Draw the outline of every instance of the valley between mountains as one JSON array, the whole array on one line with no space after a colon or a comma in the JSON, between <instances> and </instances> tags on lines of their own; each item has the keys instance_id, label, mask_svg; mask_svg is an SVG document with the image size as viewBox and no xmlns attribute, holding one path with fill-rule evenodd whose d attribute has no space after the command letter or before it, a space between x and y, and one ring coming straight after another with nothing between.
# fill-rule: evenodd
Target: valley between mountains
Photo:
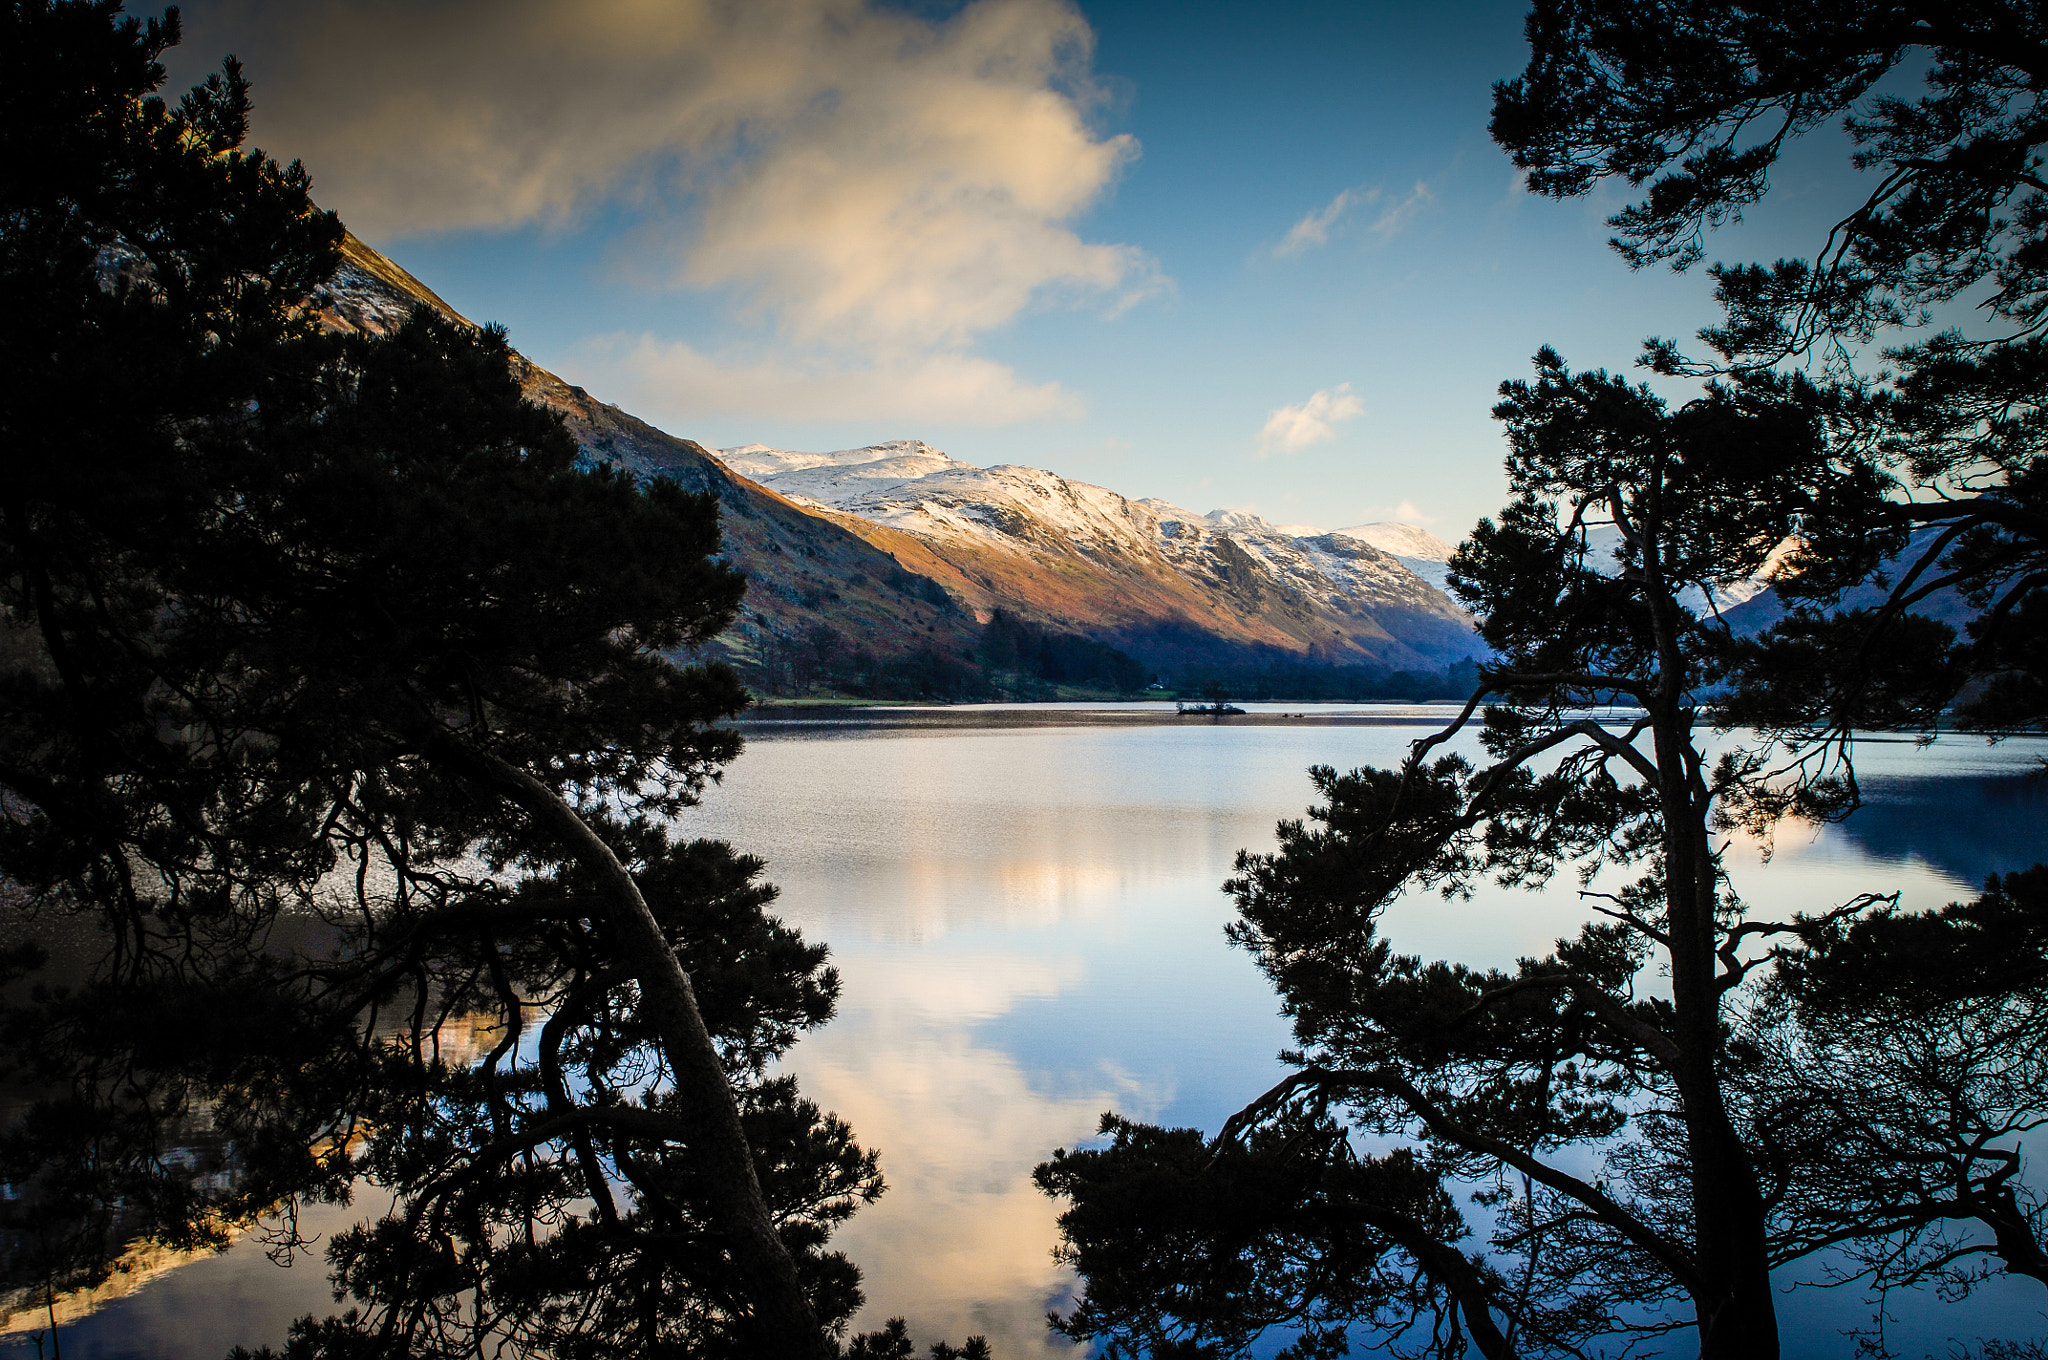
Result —
<instances>
[{"instance_id":1,"label":"valley between mountains","mask_svg":"<svg viewBox=\"0 0 2048 1360\"><path fill-rule=\"evenodd\" d=\"M1447 546L1414 525L1373 523L1326 533L1277 526L1238 511L1199 513L1020 466L976 467L913 439L823 454L752 445L716 451L660 430L529 363L521 376L529 398L561 414L589 459L718 497L727 559L751 581L738 621L716 644L759 692L789 695L838 691L880 697L966 697L1020 690L999 676L1010 667L1034 668L1035 698L1058 687L1139 689L1150 678L1293 668L1350 673L1434 675L1483 651L1463 611L1442 592ZM314 298L326 326L384 332L421 304L458 314L401 266L349 235L341 268ZM996 631L1006 639L999 659L989 649Z\"/></svg>"}]
</instances>

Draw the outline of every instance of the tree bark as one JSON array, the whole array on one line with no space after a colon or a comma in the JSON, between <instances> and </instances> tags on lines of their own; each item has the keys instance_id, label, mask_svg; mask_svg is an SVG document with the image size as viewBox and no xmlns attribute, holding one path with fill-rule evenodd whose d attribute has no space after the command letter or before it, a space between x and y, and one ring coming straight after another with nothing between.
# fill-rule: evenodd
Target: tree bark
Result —
<instances>
[{"instance_id":1,"label":"tree bark","mask_svg":"<svg viewBox=\"0 0 2048 1360\"><path fill-rule=\"evenodd\" d=\"M449 737L438 736L428 744L428 757L497 793L526 813L597 879L608 907L606 918L627 953L619 962L635 978L682 1096L680 1117L688 1122L690 1150L704 1163L719 1225L751 1295L755 1353L765 1357L811 1360L836 1356L837 1348L824 1333L798 1277L795 1262L779 1235L759 1183L734 1096L695 997L694 988L630 874L609 847L561 797L534 776L494 755L469 748Z\"/></svg>"},{"instance_id":2,"label":"tree bark","mask_svg":"<svg viewBox=\"0 0 2048 1360\"><path fill-rule=\"evenodd\" d=\"M1677 1061L1673 1071L1685 1123L1700 1284L1693 1296L1702 1360L1777 1360L1780 1349L1768 1260L1766 1213L1748 1152L1728 1116L1717 1072L1721 1035L1721 991L1717 980L1718 884L1707 824L1710 793L1700 775L1692 738L1694 715L1686 694L1689 670L1677 630L1678 604L1665 584L1662 556L1662 457L1640 502L1637 526L1659 673L1649 701L1665 855L1665 891ZM1625 521L1626 507L1615 497L1616 519Z\"/></svg>"},{"instance_id":3,"label":"tree bark","mask_svg":"<svg viewBox=\"0 0 2048 1360\"><path fill-rule=\"evenodd\" d=\"M1717 888L1702 807L1687 786L1680 743L1690 740L1673 713L1654 723L1662 780L1674 1033L1679 1059L1672 1074L1682 1103L1691 1173L1696 1255L1703 1279L1695 1300L1702 1360L1773 1360L1780 1354L1774 1295L1770 1286L1764 1208L1746 1150L1727 1113L1716 1069L1720 1041L1720 990L1716 979Z\"/></svg>"}]
</instances>

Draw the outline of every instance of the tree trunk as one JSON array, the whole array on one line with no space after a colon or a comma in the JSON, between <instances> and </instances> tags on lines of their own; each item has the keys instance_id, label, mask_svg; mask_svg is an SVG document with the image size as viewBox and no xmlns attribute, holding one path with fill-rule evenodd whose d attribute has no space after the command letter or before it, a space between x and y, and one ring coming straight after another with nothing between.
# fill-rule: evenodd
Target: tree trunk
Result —
<instances>
[{"instance_id":1,"label":"tree trunk","mask_svg":"<svg viewBox=\"0 0 2048 1360\"><path fill-rule=\"evenodd\" d=\"M1663 827L1668 944L1673 992L1673 1040L1679 1053L1674 1077L1682 1107L1690 1166L1696 1256L1703 1279L1694 1300L1702 1360L1777 1360L1780 1349L1768 1263L1766 1215L1749 1156L1726 1111L1717 1070L1721 1038L1721 990L1718 984L1718 883L1707 823L1710 799L1693 742L1695 713L1686 695L1690 668L1678 636L1679 607L1664 575L1663 456L1661 452L1638 508L1643 584L1658 660L1656 692L1649 703ZM1629 508L1615 496L1616 520L1625 520Z\"/></svg>"},{"instance_id":2,"label":"tree trunk","mask_svg":"<svg viewBox=\"0 0 2048 1360\"><path fill-rule=\"evenodd\" d=\"M812 1360L836 1356L837 1348L822 1330L799 1280L794 1260L779 1235L761 1189L732 1090L698 1006L692 984L633 879L608 846L554 791L526 772L497 757L441 736L428 745L429 756L507 798L561 843L598 882L610 908L606 919L622 941L626 956L620 960L636 979L683 1098L678 1115L691 1123L690 1151L704 1164L718 1223L752 1297L755 1354L775 1360Z\"/></svg>"},{"instance_id":3,"label":"tree trunk","mask_svg":"<svg viewBox=\"0 0 2048 1360\"><path fill-rule=\"evenodd\" d=\"M1690 1166L1696 1257L1704 1279L1694 1298L1702 1360L1777 1360L1779 1341L1768 1263L1766 1215L1747 1150L1727 1114L1716 1068L1720 1041L1720 990L1717 979L1717 884L1705 820L1707 808L1689 785L1690 722L1669 711L1654 721L1665 833L1666 889L1675 1040L1680 1064L1673 1074L1682 1104Z\"/></svg>"},{"instance_id":4,"label":"tree trunk","mask_svg":"<svg viewBox=\"0 0 2048 1360\"><path fill-rule=\"evenodd\" d=\"M2006 1272L2048 1285L2048 1253L2044 1251L2025 1212L2020 1207L2011 1186L2002 1186L1979 1206L1977 1218L1993 1230L1998 1256Z\"/></svg>"}]
</instances>

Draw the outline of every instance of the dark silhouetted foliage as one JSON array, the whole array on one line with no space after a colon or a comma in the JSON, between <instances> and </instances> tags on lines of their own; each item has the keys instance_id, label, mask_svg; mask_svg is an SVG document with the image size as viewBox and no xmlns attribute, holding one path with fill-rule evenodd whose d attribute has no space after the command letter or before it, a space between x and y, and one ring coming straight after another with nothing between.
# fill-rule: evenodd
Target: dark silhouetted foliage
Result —
<instances>
[{"instance_id":1,"label":"dark silhouetted foliage","mask_svg":"<svg viewBox=\"0 0 2048 1360\"><path fill-rule=\"evenodd\" d=\"M1889 566L1887 607L1850 625L1866 634L1852 655L1865 660L1925 644L1887 635L1896 617L1931 592L1960 589L1979 609L1964 659L1976 682L1959 716L1978 727L2040 726L2047 711L2040 599L2048 580L2048 342L2048 192L2040 175L2048 139L2048 25L2038 7L2020 0L1935 8L1886 0L1782 0L1728 5L1707 0L1542 0L1529 17L1531 61L1523 77L1497 85L1492 129L1540 194L1572 198L1619 179L1643 196L1610 219L1617 249L1635 266L1664 261L1681 270L1704 257L1707 234L1761 199L1788 144L1839 120L1867 177L1810 258L1710 268L1725 321L1700 333L1711 359L1688 359L1674 341L1651 341L1647 361L1664 372L1731 375L1739 384L1776 382L1771 368L1793 360L1827 375L1831 405L1872 466L1904 470L1921 494L1890 500L1855 526L1870 539L1848 555L1866 570L1871 547L1899 553L1911 525L1939 529ZM1866 719L1864 668L1848 664L1824 687L1809 686L1811 722L1842 729L1899 716L1881 699ZM1780 589L1822 608L1845 576L1782 581Z\"/></svg>"},{"instance_id":2,"label":"dark silhouetted foliage","mask_svg":"<svg viewBox=\"0 0 2048 1360\"><path fill-rule=\"evenodd\" d=\"M1738 641L1712 602L1762 564L1797 524L1826 525L1875 497L1870 465L1842 452L1799 384L1717 387L1679 409L1604 373L1574 374L1546 350L1534 381L1502 387L1513 502L1460 546L1450 577L1497 654L1455 722L1416 743L1401 769L1313 770L1318 801L1305 820L1281 823L1276 851L1239 855L1232 934L1275 983L1300 1045L1295 1071L1210 1139L1114 1122L1114 1147L1048 1163L1041 1183L1070 1200L1062 1231L1089 1289L1062 1328L1135 1354L1241 1356L1264 1327L1298 1327L1308 1355L1350 1321L1389 1328L1391 1304L1435 1320L1394 1336L1421 1355L1575 1354L1600 1335L1669 1332L1689 1313L1703 1356L1777 1354L1773 1268L1821 1248L1863 1254L1881 1288L1925 1278L1944 1211L2005 1235L1988 1260L2027 1274L2027 1237L2003 1231L2022 1118L1997 1093L2028 1090L2032 1061L2008 1061L1977 1104L1992 1140L1945 1200L1915 1177L1949 1161L1953 1147L1901 1114L1855 1143L1873 1162L1841 1158L1842 1113L1818 1110L1813 1063L1859 1035L1872 1062L1885 1058L1868 996L1823 1028L1790 988L1834 963L1891 1005L1895 963L1854 942L1904 930L1870 894L1811 917L1756 919L1728 881L1720 838L1732 821L1847 812L1853 778L1832 748L1736 747L1711 760L1706 747ZM1549 954L1490 971L1397 954L1377 930L1380 913L1410 891L1464 892L1482 878L1533 889L1570 867L1599 915ZM1357 1240L1402 1200L1367 1177L1355 1197L1316 1216L1318 1177L1378 1167L1392 1146L1428 1187L1479 1182L1485 1221L1468 1226L1451 1202L1422 1238L1383 1237L1370 1269L1411 1292L1350 1293ZM1925 1092L1972 1061L1984 1046L1933 1043ZM1204 1223L1203 1194L1223 1204L1257 1186L1244 1224ZM1485 763L1440 751L1476 720ZM1238 1272L1244 1283L1204 1293L1201 1269ZM1812 971L1779 979L1778 964L1805 945ZM1445 1329L1451 1292L1467 1327ZM1945 665L1939 645L1914 665Z\"/></svg>"},{"instance_id":3,"label":"dark silhouetted foliage","mask_svg":"<svg viewBox=\"0 0 2048 1360\"><path fill-rule=\"evenodd\" d=\"M726 725L746 699L729 669L676 663L730 622L744 583L712 559L720 538L712 499L585 468L559 419L522 399L505 336L420 312L388 336L321 334L302 303L334 269L340 225L307 201L305 174L245 150L247 87L233 62L173 109L154 96L178 23L120 20L115 4L15 0L1 11L0 434L11 464L1 487L0 860L10 918L83 931L96 965L79 985L13 997L6 1057L50 1094L0 1137L11 1268L66 1285L104 1271L121 1233L205 1246L269 1208L327 1195L363 1177L397 1196L390 1214L334 1241L329 1256L356 1309L299 1331L299 1355L471 1355L494 1337L531 1354L824 1355L859 1301L856 1271L824 1246L833 1225L881 1188L873 1159L769 1064L830 1012L836 985L822 954L769 916L758 863L667 829L739 743Z\"/></svg>"}]
</instances>

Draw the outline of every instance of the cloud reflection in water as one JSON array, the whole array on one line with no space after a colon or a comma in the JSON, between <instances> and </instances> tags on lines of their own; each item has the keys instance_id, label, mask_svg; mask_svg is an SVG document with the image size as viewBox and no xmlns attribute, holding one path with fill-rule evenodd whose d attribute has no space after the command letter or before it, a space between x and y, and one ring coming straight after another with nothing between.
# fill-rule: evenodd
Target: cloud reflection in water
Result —
<instances>
[{"instance_id":1,"label":"cloud reflection in water","mask_svg":"<svg viewBox=\"0 0 2048 1360\"><path fill-rule=\"evenodd\" d=\"M1028 1172L1054 1148L1088 1139L1103 1109L1210 1130L1280 1073L1274 1055L1289 1039L1270 987L1220 933L1231 912L1219 888L1239 848L1269 848L1277 819L1300 816L1311 796L1308 765L1398 764L1415 725L980 726L963 714L950 726L766 725L684 828L762 856L784 896L776 910L832 949L845 985L838 1019L797 1046L789 1062L814 1100L849 1119L862 1143L880 1150L891 1191L844 1227L836 1241L864 1270L869 1306L858 1327L905 1315L920 1343L986 1333L1003 1357L1068 1353L1045 1333L1043 1311L1064 1304L1073 1282L1051 1259L1057 1206L1031 1188ZM1876 741L1859 757L1873 805L1846 827L1781 831L1768 866L1756 844L1735 844L1730 870L1742 895L1770 915L1825 908L1864 890L1903 890L1910 909L1967 896L1998 855L2038 854L2039 796L1980 804L1986 777L2007 783L2038 760L2042 745L1947 739L1932 749ZM281 1277L246 1243L221 1258L173 1271L63 1338L67 1356L219 1356L223 1310L251 1306L249 1342L278 1341L284 1317L329 1305L317 1261ZM1482 965L1506 965L1575 930L1586 914L1568 872L1543 895L1481 888L1468 903L1413 897L1390 908L1383 926L1398 949ZM1792 1295L1785 1304L1788 1353L1847 1356L1841 1328L1861 1320L1852 1291ZM1961 1323L1930 1304L1932 1349ZM1980 1314L2006 1306L2003 1294L1978 1298Z\"/></svg>"}]
</instances>

